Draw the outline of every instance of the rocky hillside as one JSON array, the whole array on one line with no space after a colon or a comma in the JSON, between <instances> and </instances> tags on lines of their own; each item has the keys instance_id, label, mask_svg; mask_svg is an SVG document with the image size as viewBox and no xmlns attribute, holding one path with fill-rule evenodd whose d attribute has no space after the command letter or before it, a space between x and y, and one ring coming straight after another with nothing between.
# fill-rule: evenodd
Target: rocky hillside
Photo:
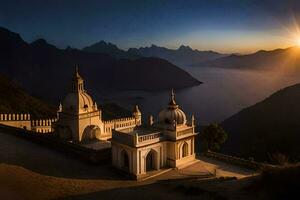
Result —
<instances>
[{"instance_id":1,"label":"rocky hillside","mask_svg":"<svg viewBox=\"0 0 300 200\"><path fill-rule=\"evenodd\" d=\"M288 156L292 160L300 160L300 148L299 144L300 138L300 83L283 89L279 91L262 101L239 112L223 122L222 125L228 133L228 140L223 148L224 152L239 156L247 157L253 157L259 160L270 160L274 154L280 153Z\"/></svg>"},{"instance_id":2,"label":"rocky hillside","mask_svg":"<svg viewBox=\"0 0 300 200\"><path fill-rule=\"evenodd\" d=\"M7 78L1 75L0 76L0 113L30 113L33 118L46 118L50 117L51 118L56 116L56 108L50 104L35 97L31 96L15 83Z\"/></svg>"}]
</instances>

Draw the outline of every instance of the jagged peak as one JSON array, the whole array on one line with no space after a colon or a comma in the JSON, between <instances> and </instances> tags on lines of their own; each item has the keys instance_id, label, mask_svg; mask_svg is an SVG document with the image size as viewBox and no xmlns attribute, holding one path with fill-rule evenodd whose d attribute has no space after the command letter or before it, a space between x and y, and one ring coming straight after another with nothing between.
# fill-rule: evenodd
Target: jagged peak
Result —
<instances>
[{"instance_id":1,"label":"jagged peak","mask_svg":"<svg viewBox=\"0 0 300 200\"><path fill-rule=\"evenodd\" d=\"M57 47L53 45L48 43L45 39L41 38L40 38L36 40L30 44L32 47L48 47L57 49Z\"/></svg>"},{"instance_id":2,"label":"jagged peak","mask_svg":"<svg viewBox=\"0 0 300 200\"><path fill-rule=\"evenodd\" d=\"M107 47L116 49L120 49L116 46L118 45L112 44L114 43L103 41L105 40L100 40L100 41L93 44L88 47L103 47L107 48Z\"/></svg>"},{"instance_id":3,"label":"jagged peak","mask_svg":"<svg viewBox=\"0 0 300 200\"><path fill-rule=\"evenodd\" d=\"M43 45L48 44L46 40L42 38L40 38L31 43L32 45L41 44Z\"/></svg>"},{"instance_id":4,"label":"jagged peak","mask_svg":"<svg viewBox=\"0 0 300 200\"><path fill-rule=\"evenodd\" d=\"M193 50L190 46L186 45L188 46L182 45L177 49L180 50L189 50L193 51Z\"/></svg>"}]
</instances>

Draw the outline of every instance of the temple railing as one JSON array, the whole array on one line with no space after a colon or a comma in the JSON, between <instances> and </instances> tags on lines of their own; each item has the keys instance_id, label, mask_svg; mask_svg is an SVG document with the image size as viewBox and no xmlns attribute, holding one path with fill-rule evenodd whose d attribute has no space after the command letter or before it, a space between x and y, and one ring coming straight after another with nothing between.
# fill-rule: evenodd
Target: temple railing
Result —
<instances>
[{"instance_id":1,"label":"temple railing","mask_svg":"<svg viewBox=\"0 0 300 200\"><path fill-rule=\"evenodd\" d=\"M163 133L159 132L158 133L154 133L146 135L138 136L138 143L142 143L142 142L154 140L158 138L162 138L163 137Z\"/></svg>"},{"instance_id":2,"label":"temple railing","mask_svg":"<svg viewBox=\"0 0 300 200\"><path fill-rule=\"evenodd\" d=\"M22 113L20 114L0 114L0 121L26 121L31 120L30 114L26 114Z\"/></svg>"},{"instance_id":3,"label":"temple railing","mask_svg":"<svg viewBox=\"0 0 300 200\"><path fill-rule=\"evenodd\" d=\"M160 132L143 135L139 136L138 133L134 134L130 134L117 131L113 131L112 137L113 141L132 146L141 146L147 144L155 143L164 139L164 137L163 133Z\"/></svg>"}]
</instances>

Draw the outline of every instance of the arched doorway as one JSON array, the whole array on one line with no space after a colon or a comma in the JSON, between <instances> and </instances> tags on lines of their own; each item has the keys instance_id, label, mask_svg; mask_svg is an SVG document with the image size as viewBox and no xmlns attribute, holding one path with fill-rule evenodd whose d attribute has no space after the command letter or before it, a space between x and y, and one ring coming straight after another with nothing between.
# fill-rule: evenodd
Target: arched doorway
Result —
<instances>
[{"instance_id":1,"label":"arched doorway","mask_svg":"<svg viewBox=\"0 0 300 200\"><path fill-rule=\"evenodd\" d=\"M155 170L159 169L159 166L157 160L158 160L157 156L158 156L156 151L154 151L153 149L149 151L145 159L145 162L146 172L149 171Z\"/></svg>"},{"instance_id":2,"label":"arched doorway","mask_svg":"<svg viewBox=\"0 0 300 200\"><path fill-rule=\"evenodd\" d=\"M82 137L82 141L87 141L95 139L99 137L100 137L101 132L99 127L95 125L92 125L88 126L84 129Z\"/></svg>"},{"instance_id":3,"label":"arched doorway","mask_svg":"<svg viewBox=\"0 0 300 200\"><path fill-rule=\"evenodd\" d=\"M181 150L182 154L182 158L188 156L188 145L185 141L184 144L182 146L182 152Z\"/></svg>"},{"instance_id":4,"label":"arched doorway","mask_svg":"<svg viewBox=\"0 0 300 200\"><path fill-rule=\"evenodd\" d=\"M127 171L129 171L129 158L128 153L124 150L122 150L121 155L121 168Z\"/></svg>"}]
</instances>

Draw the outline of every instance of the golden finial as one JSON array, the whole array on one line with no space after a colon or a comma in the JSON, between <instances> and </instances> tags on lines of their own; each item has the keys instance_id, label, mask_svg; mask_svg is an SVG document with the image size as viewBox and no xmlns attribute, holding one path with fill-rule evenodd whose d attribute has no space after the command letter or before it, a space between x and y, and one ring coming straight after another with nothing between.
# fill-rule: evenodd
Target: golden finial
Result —
<instances>
[{"instance_id":1,"label":"golden finial","mask_svg":"<svg viewBox=\"0 0 300 200\"><path fill-rule=\"evenodd\" d=\"M171 101L169 103L169 108L176 108L179 106L176 104L175 97L175 93L173 88L171 91Z\"/></svg>"},{"instance_id":2,"label":"golden finial","mask_svg":"<svg viewBox=\"0 0 300 200\"><path fill-rule=\"evenodd\" d=\"M77 79L82 79L79 73L79 69L77 63L75 66L74 78Z\"/></svg>"},{"instance_id":3,"label":"golden finial","mask_svg":"<svg viewBox=\"0 0 300 200\"><path fill-rule=\"evenodd\" d=\"M175 96L174 89L172 87L171 94L171 100L174 101L175 101Z\"/></svg>"}]
</instances>

